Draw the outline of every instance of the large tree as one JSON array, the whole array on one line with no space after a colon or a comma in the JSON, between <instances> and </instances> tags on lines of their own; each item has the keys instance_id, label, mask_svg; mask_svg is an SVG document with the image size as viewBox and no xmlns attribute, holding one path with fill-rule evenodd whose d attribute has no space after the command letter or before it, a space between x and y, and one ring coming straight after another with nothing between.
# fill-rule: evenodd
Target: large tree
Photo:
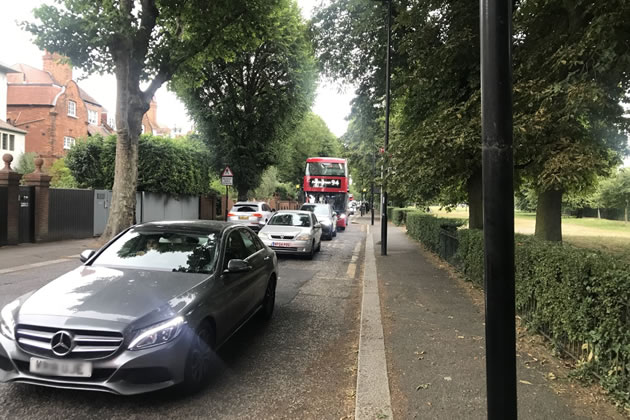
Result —
<instances>
[{"instance_id":1,"label":"large tree","mask_svg":"<svg viewBox=\"0 0 630 420\"><path fill-rule=\"evenodd\" d=\"M602 181L600 185L597 198L599 203L604 207L613 208L624 208L624 221L628 223L628 214L630 206L630 169L626 168L617 172L614 176Z\"/></svg>"},{"instance_id":2,"label":"large tree","mask_svg":"<svg viewBox=\"0 0 630 420\"><path fill-rule=\"evenodd\" d=\"M630 31L630 2L614 0L602 2L589 0L569 2L557 0L523 1L515 15L514 80L514 109L515 147L525 164L521 175L530 182L538 194L536 217L536 236L555 241L561 241L561 208L564 193L575 194L592 186L598 175L604 175L620 161L620 155L625 151L629 122L620 104L630 90L630 52L628 38Z\"/></svg>"},{"instance_id":3,"label":"large tree","mask_svg":"<svg viewBox=\"0 0 630 420\"><path fill-rule=\"evenodd\" d=\"M108 239L132 224L135 211L135 194L138 172L138 138L141 132L141 121L156 90L171 78L184 65L201 54L207 60L232 56L256 41L261 22L269 22L270 14L277 6L278 0L127 0L105 1L77 0L57 0L58 6L42 5L33 12L39 22L25 23L25 28L35 36L35 43L41 48L66 55L73 64L89 73L114 73L117 81L116 120L118 139L116 149L116 163L112 207L103 239Z\"/></svg>"},{"instance_id":4,"label":"large tree","mask_svg":"<svg viewBox=\"0 0 630 420\"><path fill-rule=\"evenodd\" d=\"M187 106L202 133L214 157L213 163L216 171L229 164L234 173L234 185L238 192L239 201L247 199L248 192L258 186L263 172L267 167L277 162L282 149L281 144L293 131L312 104L317 74L311 46L298 8L293 0L281 0L281 6L277 8L267 23L259 28L253 48L248 48L227 58L201 57L185 66L187 71L174 79L174 89Z\"/></svg>"}]
</instances>

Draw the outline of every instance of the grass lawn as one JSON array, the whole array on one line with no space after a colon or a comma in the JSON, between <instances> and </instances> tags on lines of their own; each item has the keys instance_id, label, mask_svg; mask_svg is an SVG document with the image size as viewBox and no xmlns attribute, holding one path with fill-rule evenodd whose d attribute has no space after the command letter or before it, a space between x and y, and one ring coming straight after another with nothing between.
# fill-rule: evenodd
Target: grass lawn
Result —
<instances>
[{"instance_id":1,"label":"grass lawn","mask_svg":"<svg viewBox=\"0 0 630 420\"><path fill-rule=\"evenodd\" d=\"M630 262L630 223L626 224L622 221L616 221L593 218L584 218L580 219L568 217L563 217L562 222L563 240L575 246L586 248L598 249L615 255L621 259ZM526 234L533 234L535 229L535 213L515 212L515 232ZM438 207L431 207L431 213L440 217L453 218L468 218L468 208L458 208L450 212Z\"/></svg>"}]
</instances>

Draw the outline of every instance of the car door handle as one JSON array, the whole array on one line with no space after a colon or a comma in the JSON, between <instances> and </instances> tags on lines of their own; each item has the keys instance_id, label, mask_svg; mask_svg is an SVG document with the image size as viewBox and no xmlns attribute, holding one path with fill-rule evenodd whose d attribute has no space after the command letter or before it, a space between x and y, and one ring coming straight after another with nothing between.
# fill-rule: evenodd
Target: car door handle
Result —
<instances>
[{"instance_id":1,"label":"car door handle","mask_svg":"<svg viewBox=\"0 0 630 420\"><path fill-rule=\"evenodd\" d=\"M265 258L264 256L264 261L266 261L270 260L271 257L270 256L266 256Z\"/></svg>"}]
</instances>

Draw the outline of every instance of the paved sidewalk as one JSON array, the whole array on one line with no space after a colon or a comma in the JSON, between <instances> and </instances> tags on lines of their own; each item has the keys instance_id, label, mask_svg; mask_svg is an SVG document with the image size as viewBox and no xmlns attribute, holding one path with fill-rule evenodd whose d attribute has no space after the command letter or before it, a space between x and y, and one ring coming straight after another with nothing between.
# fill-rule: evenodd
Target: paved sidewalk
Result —
<instances>
[{"instance_id":1,"label":"paved sidewalk","mask_svg":"<svg viewBox=\"0 0 630 420\"><path fill-rule=\"evenodd\" d=\"M34 266L40 266L75 258L85 249L95 249L99 247L97 243L97 238L90 238L88 239L59 241L55 242L31 243L9 246L0 247L0 274Z\"/></svg>"},{"instance_id":2,"label":"paved sidewalk","mask_svg":"<svg viewBox=\"0 0 630 420\"><path fill-rule=\"evenodd\" d=\"M406 235L404 229L390 225L388 231L388 256L382 257L380 253L380 226L377 222L370 230L373 241L381 299L381 305L392 406L395 419L487 419L486 404L484 322L483 313L458 281L454 279L423 249ZM575 399L570 392L558 394L545 377L546 372L525 367L525 361L530 359L525 353L518 356L518 403L519 419L557 419L616 418L614 410L604 410L609 416ZM369 219L356 217L354 221L369 224Z\"/></svg>"}]
</instances>

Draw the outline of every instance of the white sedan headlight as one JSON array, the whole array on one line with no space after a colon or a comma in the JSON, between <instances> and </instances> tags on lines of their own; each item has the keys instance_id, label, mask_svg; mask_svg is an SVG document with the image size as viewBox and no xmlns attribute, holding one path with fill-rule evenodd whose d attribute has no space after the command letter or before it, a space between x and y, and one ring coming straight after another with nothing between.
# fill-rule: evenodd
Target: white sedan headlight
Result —
<instances>
[{"instance_id":1,"label":"white sedan headlight","mask_svg":"<svg viewBox=\"0 0 630 420\"><path fill-rule=\"evenodd\" d=\"M263 232L259 232L258 234L259 238L264 239L269 239L269 237L268 233Z\"/></svg>"},{"instance_id":2,"label":"white sedan headlight","mask_svg":"<svg viewBox=\"0 0 630 420\"><path fill-rule=\"evenodd\" d=\"M140 350L167 343L177 337L183 328L184 320L181 316L146 328L139 331L128 347L129 350Z\"/></svg>"},{"instance_id":3,"label":"white sedan headlight","mask_svg":"<svg viewBox=\"0 0 630 420\"><path fill-rule=\"evenodd\" d=\"M302 241L306 241L310 239L310 234L308 233L303 233L299 235L295 238L295 240Z\"/></svg>"},{"instance_id":4,"label":"white sedan headlight","mask_svg":"<svg viewBox=\"0 0 630 420\"><path fill-rule=\"evenodd\" d=\"M13 312L17 307L20 301L16 300L4 306L4 307L0 313L0 333L9 339L14 340L14 335L15 321L13 317Z\"/></svg>"}]
</instances>

